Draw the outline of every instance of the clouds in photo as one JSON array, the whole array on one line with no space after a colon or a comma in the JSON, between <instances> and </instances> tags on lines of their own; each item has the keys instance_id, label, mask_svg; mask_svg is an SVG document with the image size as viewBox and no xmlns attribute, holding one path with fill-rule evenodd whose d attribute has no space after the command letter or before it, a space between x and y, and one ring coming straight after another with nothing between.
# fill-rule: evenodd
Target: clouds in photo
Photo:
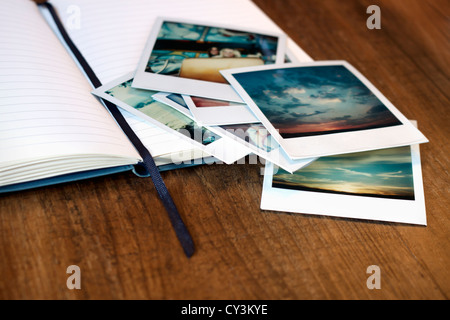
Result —
<instances>
[{"instance_id":1,"label":"clouds in photo","mask_svg":"<svg viewBox=\"0 0 450 320\"><path fill-rule=\"evenodd\" d=\"M320 158L308 166L299 170L292 175L280 169L273 177L273 181L281 187L297 189L306 188L312 188L329 192L345 192L355 194L368 194L398 197L402 197L410 199L414 197L413 177L411 159L411 152L409 147L401 147L387 149L325 157Z\"/></svg>"},{"instance_id":2,"label":"clouds in photo","mask_svg":"<svg viewBox=\"0 0 450 320\"><path fill-rule=\"evenodd\" d=\"M234 76L273 125L280 130L280 134L297 134L298 136L316 134L323 134L329 132L341 132L397 125L401 123L364 84L343 66L316 66L312 67L298 67L268 70L235 74Z\"/></svg>"}]
</instances>

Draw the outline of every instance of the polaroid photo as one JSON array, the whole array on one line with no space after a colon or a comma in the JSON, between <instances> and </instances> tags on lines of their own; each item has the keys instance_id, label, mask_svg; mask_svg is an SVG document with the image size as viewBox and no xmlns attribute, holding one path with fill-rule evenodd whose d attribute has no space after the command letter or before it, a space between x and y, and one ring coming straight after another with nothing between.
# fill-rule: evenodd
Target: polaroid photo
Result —
<instances>
[{"instance_id":1,"label":"polaroid photo","mask_svg":"<svg viewBox=\"0 0 450 320\"><path fill-rule=\"evenodd\" d=\"M273 138L266 128L260 123L250 123L248 124L243 124L219 126L214 126L208 127L214 132L222 136L226 136L250 149L252 153L266 160L291 173L308 165L317 158L307 159L293 160L287 156L278 143Z\"/></svg>"},{"instance_id":2,"label":"polaroid photo","mask_svg":"<svg viewBox=\"0 0 450 320\"><path fill-rule=\"evenodd\" d=\"M188 95L228 101L242 102L240 97L220 74L219 70L251 66L277 64L283 63L285 57L286 35L270 33L253 30L238 30L232 26L212 24L181 19L158 17L156 21L142 55L131 86L138 88L164 92L170 92Z\"/></svg>"},{"instance_id":3,"label":"polaroid photo","mask_svg":"<svg viewBox=\"0 0 450 320\"><path fill-rule=\"evenodd\" d=\"M198 123L209 126L213 126L233 124L242 124L259 122L259 121L245 104L229 101L218 100L192 96L183 95L186 104Z\"/></svg>"},{"instance_id":4,"label":"polaroid photo","mask_svg":"<svg viewBox=\"0 0 450 320\"><path fill-rule=\"evenodd\" d=\"M306 63L291 63L280 66L268 66L252 67L220 71L238 93L256 116L292 159L310 158L409 145L428 142L425 136L416 128L361 74L345 61L322 61Z\"/></svg>"},{"instance_id":5,"label":"polaroid photo","mask_svg":"<svg viewBox=\"0 0 450 320\"><path fill-rule=\"evenodd\" d=\"M146 90L142 90L131 87L133 73L130 73L98 88L91 92L97 96L113 103L132 114L169 132L190 143L202 151L228 164L233 163L249 154L250 150L228 138L223 138L205 127L198 125L192 118L172 107L163 103L156 101L152 96L157 92Z\"/></svg>"},{"instance_id":6,"label":"polaroid photo","mask_svg":"<svg viewBox=\"0 0 450 320\"><path fill-rule=\"evenodd\" d=\"M354 153L322 157L307 166L291 174L269 163L266 164L261 205L261 209L286 212L371 220L386 221L413 224L426 225L426 215L419 149L419 145L414 145Z\"/></svg>"}]
</instances>

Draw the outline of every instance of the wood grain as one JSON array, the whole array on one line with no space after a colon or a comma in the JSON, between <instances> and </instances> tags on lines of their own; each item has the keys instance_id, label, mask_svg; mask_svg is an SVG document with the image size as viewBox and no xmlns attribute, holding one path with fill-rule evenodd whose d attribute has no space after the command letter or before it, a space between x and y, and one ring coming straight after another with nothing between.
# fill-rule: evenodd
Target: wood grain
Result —
<instances>
[{"instance_id":1,"label":"wood grain","mask_svg":"<svg viewBox=\"0 0 450 320\"><path fill-rule=\"evenodd\" d=\"M259 206L262 187L261 164L230 165L208 165L163 173L163 177L196 243L197 251L190 260L185 257L151 181L126 173L79 182L9 194L0 195L0 299L448 299L450 294L449 185L449 123L450 8L447 0L377 0L382 14L381 30L367 30L366 25L368 0L285 0L255 0L256 4L315 60L347 60L364 74L408 118L417 120L420 128L431 142L421 146L421 151L428 227L260 211ZM81 268L82 290L68 290L66 268L73 263ZM368 290L366 268L373 263L381 267L381 290Z\"/></svg>"}]
</instances>

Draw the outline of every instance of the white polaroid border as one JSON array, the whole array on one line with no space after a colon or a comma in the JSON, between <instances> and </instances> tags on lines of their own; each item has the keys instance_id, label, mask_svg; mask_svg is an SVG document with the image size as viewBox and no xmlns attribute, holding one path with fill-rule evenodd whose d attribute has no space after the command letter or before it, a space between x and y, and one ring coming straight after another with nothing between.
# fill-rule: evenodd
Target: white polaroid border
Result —
<instances>
[{"instance_id":1,"label":"white polaroid border","mask_svg":"<svg viewBox=\"0 0 450 320\"><path fill-rule=\"evenodd\" d=\"M175 109L181 112L187 116L194 120L200 125L200 122L195 119L195 118L186 104L186 108L168 97L174 93L160 92L153 95L152 98L155 100L170 106ZM181 98L184 101L183 95L179 94Z\"/></svg>"},{"instance_id":2,"label":"white polaroid border","mask_svg":"<svg viewBox=\"0 0 450 320\"><path fill-rule=\"evenodd\" d=\"M299 59L298 55L295 54L289 46L286 47L285 55L285 64L290 63L310 62L315 61L309 57L301 57L304 59ZM287 57L289 61L286 61L286 59Z\"/></svg>"},{"instance_id":3,"label":"white polaroid border","mask_svg":"<svg viewBox=\"0 0 450 320\"><path fill-rule=\"evenodd\" d=\"M117 79L103 85L97 88L92 91L93 94L112 103L134 115L166 131L171 133L188 142L199 149L208 154L227 164L231 164L244 157L250 153L250 150L226 137L205 145L168 127L156 120L134 108L122 101L106 93L110 89L124 82L131 80L133 77L133 71ZM205 128L209 130L206 126Z\"/></svg>"},{"instance_id":4,"label":"white polaroid border","mask_svg":"<svg viewBox=\"0 0 450 320\"><path fill-rule=\"evenodd\" d=\"M230 29L270 36L278 38L277 50L275 64L283 64L286 47L286 35L277 33L270 33L260 30L244 29L233 26L213 23L209 24L202 21L197 21L165 17L158 17L155 22L137 68L132 85L132 87L157 91L177 93L227 101L242 102L242 100L229 84L225 84L199 80L175 77L170 75L165 75L150 73L145 71L150 56L156 41L162 25L164 21L175 22Z\"/></svg>"},{"instance_id":5,"label":"white polaroid border","mask_svg":"<svg viewBox=\"0 0 450 320\"><path fill-rule=\"evenodd\" d=\"M413 179L415 200L405 200L346 195L316 192L285 189L272 187L273 172L274 166L272 163L266 163L261 202L261 210L267 210L326 216L403 223L423 225L427 225L425 204L419 148L419 145L412 145L411 152L413 172Z\"/></svg>"},{"instance_id":6,"label":"white polaroid border","mask_svg":"<svg viewBox=\"0 0 450 320\"><path fill-rule=\"evenodd\" d=\"M224 101L224 106L206 107L197 107L191 96L186 95L182 95L186 104L194 117L198 123L209 126L252 123L260 122L245 104L229 106L228 107Z\"/></svg>"},{"instance_id":7,"label":"white polaroid border","mask_svg":"<svg viewBox=\"0 0 450 320\"><path fill-rule=\"evenodd\" d=\"M270 151L265 151L237 136L223 128L219 126L212 126L209 127L211 131L220 135L228 137L248 148L256 155L262 158L271 163L273 163L278 166L291 173L292 173L308 165L312 162L318 158L293 160L289 158L279 145Z\"/></svg>"},{"instance_id":8,"label":"white polaroid border","mask_svg":"<svg viewBox=\"0 0 450 320\"><path fill-rule=\"evenodd\" d=\"M282 66L276 65L271 65L223 70L219 72L223 75L238 93L256 116L268 130L291 158L296 159L311 158L330 155L349 153L394 147L423 143L428 142L427 138L416 128L415 128L397 108L360 73L353 67L345 61L318 61L320 62L296 63L289 63ZM402 124L396 126L374 129L370 129L339 133L335 133L286 139L282 137L253 100L234 77L235 74L260 71L303 67L320 66L335 66L337 65L344 66L358 78L392 113Z\"/></svg>"}]
</instances>

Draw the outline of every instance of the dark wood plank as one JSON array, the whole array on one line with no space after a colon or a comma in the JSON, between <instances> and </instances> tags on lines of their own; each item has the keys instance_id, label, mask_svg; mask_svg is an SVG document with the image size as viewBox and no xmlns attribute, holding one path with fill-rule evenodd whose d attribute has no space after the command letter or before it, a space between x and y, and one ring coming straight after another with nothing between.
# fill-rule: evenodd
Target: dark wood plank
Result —
<instances>
[{"instance_id":1,"label":"dark wood plank","mask_svg":"<svg viewBox=\"0 0 450 320\"><path fill-rule=\"evenodd\" d=\"M449 249L449 159L449 83L450 25L448 1L429 0L376 1L382 12L382 30L367 30L366 25L368 0L339 1L335 0L255 0L256 4L264 11L315 60L347 60L362 72L409 118L418 120L419 126L431 142L421 146L428 227L261 211L259 207L262 185L261 164L210 165L162 173L164 179L196 243L197 251L190 260L184 256L164 210L149 179L141 179L127 173L0 196L0 299L448 299L450 292ZM80 266L82 275L82 290L68 290L66 268L73 264ZM368 290L366 268L374 264L381 267L382 290Z\"/></svg>"}]
</instances>

